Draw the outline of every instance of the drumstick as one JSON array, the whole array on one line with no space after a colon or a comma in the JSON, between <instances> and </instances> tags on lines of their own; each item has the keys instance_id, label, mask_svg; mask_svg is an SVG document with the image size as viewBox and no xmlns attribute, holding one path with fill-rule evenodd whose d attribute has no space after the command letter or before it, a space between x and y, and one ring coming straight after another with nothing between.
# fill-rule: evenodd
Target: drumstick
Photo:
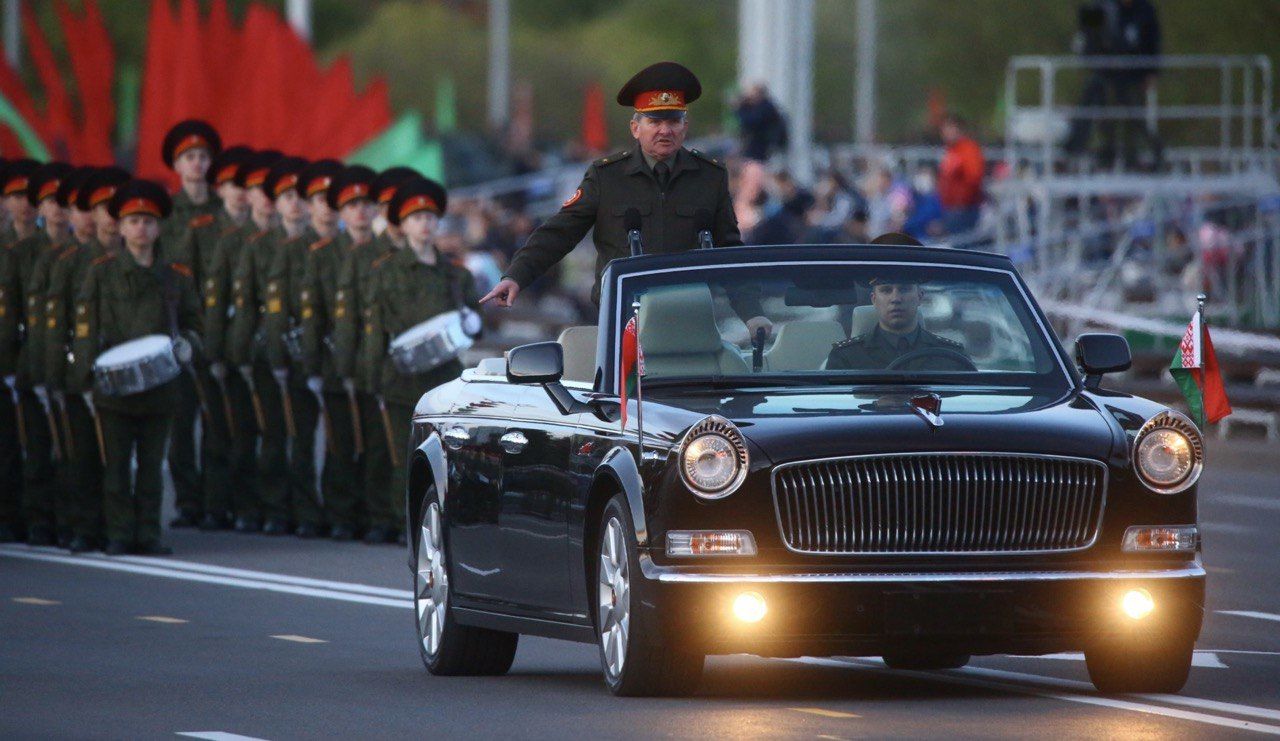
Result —
<instances>
[{"instance_id":1,"label":"drumstick","mask_svg":"<svg viewBox=\"0 0 1280 741\"><path fill-rule=\"evenodd\" d=\"M53 461L59 461L63 460L62 449L57 421L53 412L47 401L42 401L46 419L49 429L51 437L51 453Z\"/></svg>"},{"instance_id":2,"label":"drumstick","mask_svg":"<svg viewBox=\"0 0 1280 741\"><path fill-rule=\"evenodd\" d=\"M393 466L399 467L399 457L395 445L391 422L385 404L384 400L379 394L377 401L386 437L389 450L389 455Z\"/></svg>"},{"instance_id":3,"label":"drumstick","mask_svg":"<svg viewBox=\"0 0 1280 741\"><path fill-rule=\"evenodd\" d=\"M313 392L317 400L324 428L326 441L326 450L331 455L336 454L336 449L332 424L322 392Z\"/></svg>"},{"instance_id":4,"label":"drumstick","mask_svg":"<svg viewBox=\"0 0 1280 741\"><path fill-rule=\"evenodd\" d=\"M106 466L105 453L105 445L101 422L91 397L87 394L83 394L82 396L91 415L94 425L98 448L100 462L104 468Z\"/></svg>"},{"instance_id":5,"label":"drumstick","mask_svg":"<svg viewBox=\"0 0 1280 741\"><path fill-rule=\"evenodd\" d=\"M233 439L236 435L235 428L234 417L224 378L215 377L215 381L218 386L228 433L228 437Z\"/></svg>"},{"instance_id":6,"label":"drumstick","mask_svg":"<svg viewBox=\"0 0 1280 741\"><path fill-rule=\"evenodd\" d=\"M25 460L27 456L28 441L26 431L23 405L19 396L15 391L14 399L20 447L23 459Z\"/></svg>"},{"instance_id":7,"label":"drumstick","mask_svg":"<svg viewBox=\"0 0 1280 741\"><path fill-rule=\"evenodd\" d=\"M75 458L74 442L66 406L64 401L58 402L59 414L62 424L62 429L65 442L66 452L68 458Z\"/></svg>"},{"instance_id":8,"label":"drumstick","mask_svg":"<svg viewBox=\"0 0 1280 741\"><path fill-rule=\"evenodd\" d=\"M363 454L364 450L361 415L357 399L353 389L346 388L349 408L353 423L353 427L355 448L354 457L357 458Z\"/></svg>"},{"instance_id":9,"label":"drumstick","mask_svg":"<svg viewBox=\"0 0 1280 741\"><path fill-rule=\"evenodd\" d=\"M266 428L265 414L262 407L261 400L252 377L252 371L242 369L242 377L250 391L251 395L251 401L256 423L260 432L265 432Z\"/></svg>"},{"instance_id":10,"label":"drumstick","mask_svg":"<svg viewBox=\"0 0 1280 741\"><path fill-rule=\"evenodd\" d=\"M192 380L197 396L203 420L207 427L212 427L213 420L210 408L208 403L207 392L200 377L195 367L191 364L187 364L183 366L190 376Z\"/></svg>"},{"instance_id":11,"label":"drumstick","mask_svg":"<svg viewBox=\"0 0 1280 741\"><path fill-rule=\"evenodd\" d=\"M286 433L289 438L295 438L297 435L292 405L289 390L285 381L281 379L277 382L281 394L282 406L285 418L286 428Z\"/></svg>"}]
</instances>

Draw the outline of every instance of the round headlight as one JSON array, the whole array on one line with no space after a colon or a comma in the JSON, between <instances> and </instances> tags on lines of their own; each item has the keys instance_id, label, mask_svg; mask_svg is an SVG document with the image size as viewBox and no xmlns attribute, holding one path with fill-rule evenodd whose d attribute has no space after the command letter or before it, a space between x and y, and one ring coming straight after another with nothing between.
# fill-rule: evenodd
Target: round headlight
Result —
<instances>
[{"instance_id":1,"label":"round headlight","mask_svg":"<svg viewBox=\"0 0 1280 741\"><path fill-rule=\"evenodd\" d=\"M727 496L737 489L745 478L747 465L747 451L741 435L732 423L718 416L711 416L697 423L687 432L681 445L680 460L680 470L682 478L691 491L702 498L715 499Z\"/></svg>"},{"instance_id":2,"label":"round headlight","mask_svg":"<svg viewBox=\"0 0 1280 741\"><path fill-rule=\"evenodd\" d=\"M1163 412L1147 422L1140 431L1135 441L1133 458L1136 471L1147 486L1160 493L1171 494L1184 491L1195 483L1202 468L1203 451L1199 433L1191 422L1180 415L1170 412Z\"/></svg>"}]
</instances>

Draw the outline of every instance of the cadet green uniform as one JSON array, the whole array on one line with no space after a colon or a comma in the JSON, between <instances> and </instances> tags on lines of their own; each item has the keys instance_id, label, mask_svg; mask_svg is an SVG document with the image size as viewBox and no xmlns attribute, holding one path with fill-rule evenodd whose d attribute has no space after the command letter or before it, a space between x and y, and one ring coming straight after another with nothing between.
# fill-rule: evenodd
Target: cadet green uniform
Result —
<instances>
[{"instance_id":1,"label":"cadet green uniform","mask_svg":"<svg viewBox=\"0 0 1280 741\"><path fill-rule=\"evenodd\" d=\"M22 305L17 256L9 240L0 246L0 379L0 439L0 542L24 537L24 529L21 509L22 493L22 452L17 411L17 393L11 384L16 384L16 375L21 336L20 323Z\"/></svg>"},{"instance_id":2,"label":"cadet green uniform","mask_svg":"<svg viewBox=\"0 0 1280 741\"><path fill-rule=\"evenodd\" d=\"M392 469L388 488L383 490L387 506L403 516L407 483L405 459L414 406L425 391L459 377L462 370L461 363L456 359L425 373L402 376L386 357L388 342L401 332L442 313L459 308L458 301L478 312L479 305L473 277L469 271L446 261L437 250L434 265L423 264L408 247L386 255L377 262L372 274L367 326L360 360L375 383L374 391L385 400L398 463Z\"/></svg>"},{"instance_id":3,"label":"cadet green uniform","mask_svg":"<svg viewBox=\"0 0 1280 741\"><path fill-rule=\"evenodd\" d=\"M361 422L358 414L353 415L350 400L344 388L333 349L335 326L345 318L347 297L338 287L339 273L347 256L352 250L349 238L340 234L332 238L318 240L308 247L299 297L303 362L305 375L322 377L322 393L329 420L326 436L331 442L327 447L321 482L326 514L331 526L357 532L362 528L360 468L356 445L355 425Z\"/></svg>"},{"instance_id":4,"label":"cadet green uniform","mask_svg":"<svg viewBox=\"0 0 1280 741\"><path fill-rule=\"evenodd\" d=\"M101 351L149 334L170 334L170 302L174 303L178 330L198 344L201 318L190 269L177 263L161 264L157 252L156 265L144 268L126 251L101 257L93 262L76 302L73 340L76 382L87 387L92 384L92 366ZM105 440L104 513L108 542L147 550L159 546L163 454L178 391L176 380L144 392L123 397L94 396ZM136 453L136 482L130 487L131 461Z\"/></svg>"},{"instance_id":5,"label":"cadet green uniform","mask_svg":"<svg viewBox=\"0 0 1280 741\"><path fill-rule=\"evenodd\" d=\"M941 348L965 354L961 344L929 332L918 325L914 331L903 335L887 332L878 325L868 333L856 336L834 344L827 361L826 369L871 370L885 369L897 358L909 352L924 348ZM948 360L938 355L931 355L910 360L894 370L925 370L960 368L956 360Z\"/></svg>"},{"instance_id":6,"label":"cadet green uniform","mask_svg":"<svg viewBox=\"0 0 1280 741\"><path fill-rule=\"evenodd\" d=\"M56 490L54 456L57 449L55 411L46 393L43 403L37 389L44 391L41 371L35 359L43 357L44 311L49 266L58 251L46 233L40 231L16 243L13 249L18 260L24 308L25 338L19 353L17 372L17 384L27 444L23 461L23 515L29 538L35 544L52 544L56 526L55 506Z\"/></svg>"},{"instance_id":7,"label":"cadet green uniform","mask_svg":"<svg viewBox=\"0 0 1280 741\"><path fill-rule=\"evenodd\" d=\"M273 304L269 298L263 323L267 359L272 370L288 373L287 392L291 401L295 435L287 441L289 462L288 477L289 508L302 534L321 525L323 519L317 493L315 452L316 432L320 414L319 401L306 385L307 374L302 361L299 334L304 312L304 303L311 299L305 284L306 261L310 245L318 241L318 235L308 227L293 238L282 238L275 250L267 269L268 296L272 295L272 285L278 300ZM294 345L297 357L289 348Z\"/></svg>"},{"instance_id":8,"label":"cadet green uniform","mask_svg":"<svg viewBox=\"0 0 1280 741\"><path fill-rule=\"evenodd\" d=\"M275 532L292 532L287 455L287 434L282 395L267 358L263 317L270 311L282 311L283 297L280 283L269 278L269 269L278 243L284 237L277 229L258 232L246 240L238 260L232 283L234 309L227 346L228 357L243 375L247 371L256 390L263 419L257 463L259 495L268 530Z\"/></svg>"}]
</instances>

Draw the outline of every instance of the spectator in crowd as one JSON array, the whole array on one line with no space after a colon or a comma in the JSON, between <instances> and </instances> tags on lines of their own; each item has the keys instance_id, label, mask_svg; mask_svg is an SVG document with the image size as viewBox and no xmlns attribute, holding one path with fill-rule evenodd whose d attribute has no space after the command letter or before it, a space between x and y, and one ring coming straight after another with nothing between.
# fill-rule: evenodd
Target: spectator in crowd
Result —
<instances>
[{"instance_id":1,"label":"spectator in crowd","mask_svg":"<svg viewBox=\"0 0 1280 741\"><path fill-rule=\"evenodd\" d=\"M941 127L941 137L946 149L939 167L938 184L938 194L945 213L945 230L949 235L972 231L978 224L983 196L983 183L985 172L985 162L980 145L967 134L962 120L952 113L944 118Z\"/></svg>"},{"instance_id":2,"label":"spectator in crowd","mask_svg":"<svg viewBox=\"0 0 1280 741\"><path fill-rule=\"evenodd\" d=\"M919 167L912 179L911 190L911 210L903 226L904 232L920 240L941 236L945 230L945 213L937 189L937 175L934 166L926 164Z\"/></svg>"},{"instance_id":3,"label":"spectator in crowd","mask_svg":"<svg viewBox=\"0 0 1280 741\"><path fill-rule=\"evenodd\" d=\"M787 125L779 109L770 97L764 84L758 83L749 88L738 101L735 109L741 137L741 153L743 157L765 163L773 152L787 147L788 138Z\"/></svg>"}]
</instances>

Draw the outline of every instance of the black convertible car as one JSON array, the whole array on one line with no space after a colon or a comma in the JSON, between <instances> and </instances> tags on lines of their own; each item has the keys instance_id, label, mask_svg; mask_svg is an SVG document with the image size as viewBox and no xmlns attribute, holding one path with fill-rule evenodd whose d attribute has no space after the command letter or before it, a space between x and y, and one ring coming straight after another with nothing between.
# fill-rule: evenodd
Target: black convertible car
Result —
<instances>
[{"instance_id":1,"label":"black convertible car","mask_svg":"<svg viewBox=\"0 0 1280 741\"><path fill-rule=\"evenodd\" d=\"M1177 691L1185 682L1201 625L1205 586L1197 527L1196 484L1204 461L1201 433L1185 416L1158 403L1100 388L1102 375L1129 367L1129 347L1118 335L1082 335L1068 356L1008 258L992 254L937 248L788 246L717 249L615 260L605 271L598 327L570 327L557 341L520 346L423 395L413 421L406 506L420 655L435 674L499 674L509 669L520 633L597 643L607 686L618 695L691 693L708 654L883 656L890 668L961 667L973 654L1084 651L1092 682L1103 691ZM641 379L622 358L633 317L643 358Z\"/></svg>"}]
</instances>

